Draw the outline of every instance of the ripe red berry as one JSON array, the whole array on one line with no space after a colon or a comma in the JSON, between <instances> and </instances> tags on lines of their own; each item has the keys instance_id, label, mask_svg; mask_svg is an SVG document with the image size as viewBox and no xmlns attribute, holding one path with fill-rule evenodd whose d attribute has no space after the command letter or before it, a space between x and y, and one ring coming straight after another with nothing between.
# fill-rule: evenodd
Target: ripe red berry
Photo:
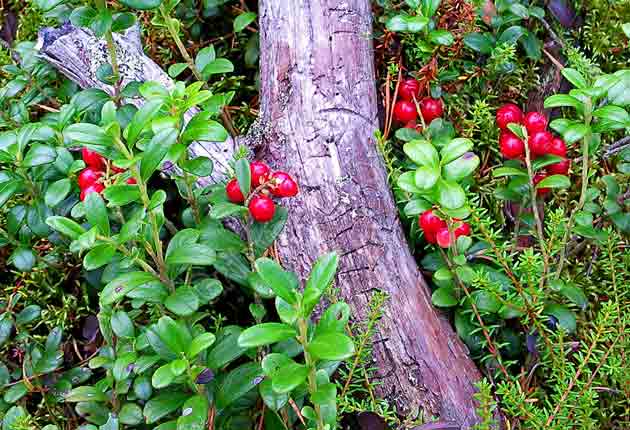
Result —
<instances>
[{"instance_id":1,"label":"ripe red berry","mask_svg":"<svg viewBox=\"0 0 630 430\"><path fill-rule=\"evenodd\" d=\"M503 130L500 135L499 139L499 143L500 151L503 156L508 159L513 159L520 158L524 153L525 149L524 142L511 132L506 130Z\"/></svg>"},{"instance_id":2,"label":"ripe red berry","mask_svg":"<svg viewBox=\"0 0 630 430\"><path fill-rule=\"evenodd\" d=\"M112 164L111 167L112 172L116 174L117 174L125 172L126 169L121 168L117 167Z\"/></svg>"},{"instance_id":3,"label":"ripe red berry","mask_svg":"<svg viewBox=\"0 0 630 430\"><path fill-rule=\"evenodd\" d=\"M78 184L81 189L83 189L97 182L103 174L103 172L97 170L90 167L85 168L87 169L82 170L78 176Z\"/></svg>"},{"instance_id":4,"label":"ripe red berry","mask_svg":"<svg viewBox=\"0 0 630 430\"><path fill-rule=\"evenodd\" d=\"M443 112L443 104L441 99L434 99L429 97L425 97L420 102L420 109L425 122L428 126L433 120L442 116Z\"/></svg>"},{"instance_id":5,"label":"ripe red berry","mask_svg":"<svg viewBox=\"0 0 630 430\"><path fill-rule=\"evenodd\" d=\"M131 185L135 185L137 184L137 180L133 177L131 177L126 180L127 185L128 184Z\"/></svg>"},{"instance_id":6,"label":"ripe red berry","mask_svg":"<svg viewBox=\"0 0 630 430\"><path fill-rule=\"evenodd\" d=\"M535 174L533 178L532 178L534 185L536 185L548 176L547 175L546 173L545 173L540 172ZM538 189L537 190L537 195L541 196L546 194L550 192L550 188L540 188Z\"/></svg>"},{"instance_id":7,"label":"ripe red berry","mask_svg":"<svg viewBox=\"0 0 630 430\"><path fill-rule=\"evenodd\" d=\"M507 103L500 107L497 111L496 116L496 120L497 126L501 129L506 129L509 123L521 123L523 119L523 113L520 108L516 105L512 103Z\"/></svg>"},{"instance_id":8,"label":"ripe red berry","mask_svg":"<svg viewBox=\"0 0 630 430\"><path fill-rule=\"evenodd\" d=\"M424 233L426 240L430 243L436 243L436 234L439 229L443 228L447 225L446 222L434 214L432 210L428 210L419 215L419 224Z\"/></svg>"},{"instance_id":9,"label":"ripe red berry","mask_svg":"<svg viewBox=\"0 0 630 430\"><path fill-rule=\"evenodd\" d=\"M570 159L565 159L561 161L547 166L546 169L550 175L567 175L569 171L571 163Z\"/></svg>"},{"instance_id":10,"label":"ripe red berry","mask_svg":"<svg viewBox=\"0 0 630 430\"><path fill-rule=\"evenodd\" d=\"M471 228L469 224L465 222L461 222L461 224L455 228L454 233L456 238L460 237L461 236L469 236L471 233Z\"/></svg>"},{"instance_id":11,"label":"ripe red berry","mask_svg":"<svg viewBox=\"0 0 630 430\"><path fill-rule=\"evenodd\" d=\"M450 247L451 243L451 236L449 231L447 227L446 227L439 229L436 234L436 241L439 246L443 248L447 248Z\"/></svg>"},{"instance_id":12,"label":"ripe red berry","mask_svg":"<svg viewBox=\"0 0 630 430\"><path fill-rule=\"evenodd\" d=\"M82 147L82 156L83 160L87 166L91 167L97 170L104 170L106 166L106 159L96 152L92 151L85 147Z\"/></svg>"},{"instance_id":13,"label":"ripe red berry","mask_svg":"<svg viewBox=\"0 0 630 430\"><path fill-rule=\"evenodd\" d=\"M226 193L229 200L233 203L243 203L245 200L237 180L238 179L234 178L227 183L226 188Z\"/></svg>"},{"instance_id":14,"label":"ripe red berry","mask_svg":"<svg viewBox=\"0 0 630 430\"><path fill-rule=\"evenodd\" d=\"M549 153L550 149L552 145L553 137L551 133L547 131L537 131L530 134L528 142L531 151L535 157L544 155Z\"/></svg>"},{"instance_id":15,"label":"ripe red berry","mask_svg":"<svg viewBox=\"0 0 630 430\"><path fill-rule=\"evenodd\" d=\"M268 165L262 162L250 162L251 182L251 186L255 188L261 185L266 179L270 172L270 169Z\"/></svg>"},{"instance_id":16,"label":"ripe red berry","mask_svg":"<svg viewBox=\"0 0 630 430\"><path fill-rule=\"evenodd\" d=\"M549 149L549 154L558 155L556 156L566 157L567 153L567 148L565 142L561 139L556 137L552 139L552 143Z\"/></svg>"},{"instance_id":17,"label":"ripe red berry","mask_svg":"<svg viewBox=\"0 0 630 430\"><path fill-rule=\"evenodd\" d=\"M249 210L252 217L256 221L262 223L268 222L272 220L275 212L275 205L273 201L268 197L263 195L255 195L251 200L249 204Z\"/></svg>"},{"instance_id":18,"label":"ripe red berry","mask_svg":"<svg viewBox=\"0 0 630 430\"><path fill-rule=\"evenodd\" d=\"M294 179L287 173L282 171L276 171L271 175L272 185L270 189L273 195L277 197L292 197L298 194L299 190L298 186Z\"/></svg>"},{"instance_id":19,"label":"ripe red berry","mask_svg":"<svg viewBox=\"0 0 630 430\"><path fill-rule=\"evenodd\" d=\"M97 182L90 185L82 189L80 193L80 200L83 201L89 193L101 193L105 188L102 184Z\"/></svg>"},{"instance_id":20,"label":"ripe red berry","mask_svg":"<svg viewBox=\"0 0 630 430\"><path fill-rule=\"evenodd\" d=\"M523 120L523 124L524 124L529 134L531 134L538 131L542 131L546 130L547 126L547 119L542 113L538 112L528 112L525 116Z\"/></svg>"},{"instance_id":21,"label":"ripe red berry","mask_svg":"<svg viewBox=\"0 0 630 430\"><path fill-rule=\"evenodd\" d=\"M395 103L394 108L393 115L395 120L402 123L406 123L413 120L417 119L417 112L415 104L411 102L403 100L399 100L399 101Z\"/></svg>"},{"instance_id":22,"label":"ripe red berry","mask_svg":"<svg viewBox=\"0 0 630 430\"><path fill-rule=\"evenodd\" d=\"M408 101L413 101L414 96L417 100L420 90L420 85L417 80L412 78L407 78L409 79L404 79L401 83L399 87L398 93L401 99Z\"/></svg>"}]
</instances>

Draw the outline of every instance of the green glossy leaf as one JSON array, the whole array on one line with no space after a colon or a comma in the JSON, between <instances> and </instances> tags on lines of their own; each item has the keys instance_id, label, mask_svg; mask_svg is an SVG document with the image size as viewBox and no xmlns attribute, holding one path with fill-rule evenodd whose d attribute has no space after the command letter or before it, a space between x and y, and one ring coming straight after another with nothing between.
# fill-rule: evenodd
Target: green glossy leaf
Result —
<instances>
[{"instance_id":1,"label":"green glossy leaf","mask_svg":"<svg viewBox=\"0 0 630 430\"><path fill-rule=\"evenodd\" d=\"M279 369L272 381L272 385L273 391L281 394L290 392L305 381L308 375L308 367L294 362L292 362Z\"/></svg>"},{"instance_id":2,"label":"green glossy leaf","mask_svg":"<svg viewBox=\"0 0 630 430\"><path fill-rule=\"evenodd\" d=\"M313 340L308 343L308 350L314 357L325 360L331 360L338 361L346 359L354 355L355 350L354 343L351 338L344 334L340 333L326 333L315 336Z\"/></svg>"},{"instance_id":3,"label":"green glossy leaf","mask_svg":"<svg viewBox=\"0 0 630 430\"><path fill-rule=\"evenodd\" d=\"M64 235L68 236L71 239L75 240L87 231L84 228L74 221L68 218L57 216L47 217L46 222L50 227Z\"/></svg>"},{"instance_id":4,"label":"green glossy leaf","mask_svg":"<svg viewBox=\"0 0 630 430\"><path fill-rule=\"evenodd\" d=\"M544 188L568 188L572 185L568 177L564 175L553 175L547 177L535 185L537 189Z\"/></svg>"},{"instance_id":5,"label":"green glossy leaf","mask_svg":"<svg viewBox=\"0 0 630 430\"><path fill-rule=\"evenodd\" d=\"M181 286L165 300L164 304L167 309L179 316L189 316L196 312L199 307L199 298L191 286Z\"/></svg>"},{"instance_id":6,"label":"green glossy leaf","mask_svg":"<svg viewBox=\"0 0 630 430\"><path fill-rule=\"evenodd\" d=\"M304 290L302 305L302 312L305 317L308 317L324 293L330 286L334 280L338 265L339 257L336 251L320 256L315 263L312 269Z\"/></svg>"},{"instance_id":7,"label":"green glossy leaf","mask_svg":"<svg viewBox=\"0 0 630 430\"><path fill-rule=\"evenodd\" d=\"M405 144L403 147L405 154L415 163L420 166L424 166L436 168L439 166L439 156L435 147L429 142L422 140L415 140Z\"/></svg>"},{"instance_id":8,"label":"green glossy leaf","mask_svg":"<svg viewBox=\"0 0 630 430\"><path fill-rule=\"evenodd\" d=\"M283 270L281 266L273 260L266 258L261 258L256 261L255 266L257 271L264 282L280 297L288 303L293 304L297 302L297 294L298 281L294 274Z\"/></svg>"},{"instance_id":9,"label":"green glossy leaf","mask_svg":"<svg viewBox=\"0 0 630 430\"><path fill-rule=\"evenodd\" d=\"M245 348L251 348L275 343L294 338L297 336L296 329L289 325L281 323L262 323L249 328L242 332L238 340L239 346Z\"/></svg>"},{"instance_id":10,"label":"green glossy leaf","mask_svg":"<svg viewBox=\"0 0 630 430\"><path fill-rule=\"evenodd\" d=\"M240 32L252 23L256 19L257 15L255 12L246 12L237 16L234 21L233 26L236 33Z\"/></svg>"},{"instance_id":11,"label":"green glossy leaf","mask_svg":"<svg viewBox=\"0 0 630 430\"><path fill-rule=\"evenodd\" d=\"M166 265L176 265L180 264L189 265L195 265L206 266L214 264L216 260L216 252L208 246L200 244L189 244L175 249L166 257Z\"/></svg>"}]
</instances>

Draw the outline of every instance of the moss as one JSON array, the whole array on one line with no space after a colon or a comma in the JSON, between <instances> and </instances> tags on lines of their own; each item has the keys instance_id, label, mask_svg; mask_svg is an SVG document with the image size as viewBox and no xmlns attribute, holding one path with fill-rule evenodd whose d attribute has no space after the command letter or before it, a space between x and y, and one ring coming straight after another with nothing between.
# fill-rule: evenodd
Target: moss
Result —
<instances>
[{"instance_id":1,"label":"moss","mask_svg":"<svg viewBox=\"0 0 630 430\"><path fill-rule=\"evenodd\" d=\"M586 21L581 29L581 36L585 45L590 51L594 59L600 62L604 71L609 72L630 66L630 52L628 39L621 29L623 23L630 21L630 0L586 0L583 6Z\"/></svg>"}]
</instances>

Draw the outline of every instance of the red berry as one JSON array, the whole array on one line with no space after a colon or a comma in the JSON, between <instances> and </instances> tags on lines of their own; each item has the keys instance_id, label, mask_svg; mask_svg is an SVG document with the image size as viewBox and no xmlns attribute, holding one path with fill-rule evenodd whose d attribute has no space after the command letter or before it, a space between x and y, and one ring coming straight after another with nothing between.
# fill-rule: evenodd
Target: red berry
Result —
<instances>
[{"instance_id":1,"label":"red berry","mask_svg":"<svg viewBox=\"0 0 630 430\"><path fill-rule=\"evenodd\" d=\"M287 173L282 171L276 171L271 175L272 185L270 189L273 195L279 197L292 197L298 194L299 190L298 186L294 179Z\"/></svg>"},{"instance_id":2,"label":"red berry","mask_svg":"<svg viewBox=\"0 0 630 430\"><path fill-rule=\"evenodd\" d=\"M454 233L456 238L460 237L461 236L469 236L471 233L471 228L469 224L465 222L461 222L461 224L455 228Z\"/></svg>"},{"instance_id":3,"label":"red berry","mask_svg":"<svg viewBox=\"0 0 630 430\"><path fill-rule=\"evenodd\" d=\"M82 147L82 156L83 160L87 166L91 167L98 170L104 170L106 166L106 159L96 152L92 151L85 147Z\"/></svg>"},{"instance_id":4,"label":"red berry","mask_svg":"<svg viewBox=\"0 0 630 430\"><path fill-rule=\"evenodd\" d=\"M81 189L87 188L89 186L97 182L99 178L103 176L103 172L97 170L90 167L85 168L87 169L82 170L78 176L78 184Z\"/></svg>"},{"instance_id":5,"label":"red berry","mask_svg":"<svg viewBox=\"0 0 630 430\"><path fill-rule=\"evenodd\" d=\"M538 112L528 112L525 116L523 122L529 134L531 134L538 131L542 131L546 130L547 126L547 119L542 113Z\"/></svg>"},{"instance_id":6,"label":"red berry","mask_svg":"<svg viewBox=\"0 0 630 430\"><path fill-rule=\"evenodd\" d=\"M417 100L420 90L420 85L417 80L412 78L407 78L409 79L404 79L401 83L399 87L398 93L401 99L408 101L413 101L414 96Z\"/></svg>"},{"instance_id":7,"label":"red berry","mask_svg":"<svg viewBox=\"0 0 630 430\"><path fill-rule=\"evenodd\" d=\"M428 210L420 215L419 220L419 224L424 233L426 240L430 243L436 243L436 234L439 229L444 227L447 225L446 222L434 214L432 210Z\"/></svg>"},{"instance_id":8,"label":"red berry","mask_svg":"<svg viewBox=\"0 0 630 430\"><path fill-rule=\"evenodd\" d=\"M441 99L435 99L427 97L420 101L420 109L425 122L428 126L433 120L442 116L443 112L443 104Z\"/></svg>"},{"instance_id":9,"label":"red berry","mask_svg":"<svg viewBox=\"0 0 630 430\"><path fill-rule=\"evenodd\" d=\"M117 167L112 164L111 167L112 172L116 174L117 174L125 172L126 169L121 168Z\"/></svg>"},{"instance_id":10,"label":"red berry","mask_svg":"<svg viewBox=\"0 0 630 430\"><path fill-rule=\"evenodd\" d=\"M83 201L89 193L100 193L106 188L100 183L94 183L82 189L80 193L80 200Z\"/></svg>"},{"instance_id":11,"label":"red berry","mask_svg":"<svg viewBox=\"0 0 630 430\"><path fill-rule=\"evenodd\" d=\"M439 229L436 234L436 241L439 246L443 248L448 248L451 244L451 236L449 231L447 227L446 227Z\"/></svg>"},{"instance_id":12,"label":"red berry","mask_svg":"<svg viewBox=\"0 0 630 430\"><path fill-rule=\"evenodd\" d=\"M249 210L252 217L256 221L262 223L268 222L272 220L275 212L275 205L273 201L268 197L263 195L255 195L251 200L249 204Z\"/></svg>"},{"instance_id":13,"label":"red berry","mask_svg":"<svg viewBox=\"0 0 630 430\"><path fill-rule=\"evenodd\" d=\"M393 115L395 120L402 123L406 123L413 120L417 119L417 112L415 104L411 102L403 100L399 100L399 101L395 103L394 108Z\"/></svg>"},{"instance_id":14,"label":"red berry","mask_svg":"<svg viewBox=\"0 0 630 430\"><path fill-rule=\"evenodd\" d=\"M536 185L548 176L547 175L546 173L536 173L532 179L534 184L535 185ZM550 192L550 188L541 188L537 189L537 194L542 196Z\"/></svg>"},{"instance_id":15,"label":"red berry","mask_svg":"<svg viewBox=\"0 0 630 430\"><path fill-rule=\"evenodd\" d=\"M549 153L550 149L552 145L553 137L551 133L547 131L537 131L530 134L528 142L529 143L529 147L534 156L541 156Z\"/></svg>"},{"instance_id":16,"label":"red berry","mask_svg":"<svg viewBox=\"0 0 630 430\"><path fill-rule=\"evenodd\" d=\"M126 180L127 185L128 184L131 185L135 185L137 184L137 180L133 177L131 177Z\"/></svg>"},{"instance_id":17,"label":"red berry","mask_svg":"<svg viewBox=\"0 0 630 430\"><path fill-rule=\"evenodd\" d=\"M508 159L513 159L520 158L524 153L525 149L524 142L511 132L506 130L503 130L500 135L499 139L499 143L500 151L503 156Z\"/></svg>"},{"instance_id":18,"label":"red berry","mask_svg":"<svg viewBox=\"0 0 630 430\"><path fill-rule=\"evenodd\" d=\"M251 185L255 188L262 184L266 179L270 172L270 169L268 165L262 162L250 162L251 181Z\"/></svg>"},{"instance_id":19,"label":"red berry","mask_svg":"<svg viewBox=\"0 0 630 430\"><path fill-rule=\"evenodd\" d=\"M565 159L561 161L547 166L546 169L547 170L549 174L556 175L567 175L571 164L570 160L565 158Z\"/></svg>"},{"instance_id":20,"label":"red berry","mask_svg":"<svg viewBox=\"0 0 630 430\"><path fill-rule=\"evenodd\" d=\"M507 103L500 107L497 111L496 116L496 120L497 126L501 129L507 129L508 123L521 123L523 119L523 113L520 108L516 105L512 103Z\"/></svg>"},{"instance_id":21,"label":"red berry","mask_svg":"<svg viewBox=\"0 0 630 430\"><path fill-rule=\"evenodd\" d=\"M229 200L233 203L244 203L245 199L242 193L239 185L237 179L234 178L227 183L226 188L226 193Z\"/></svg>"},{"instance_id":22,"label":"red berry","mask_svg":"<svg viewBox=\"0 0 630 430\"><path fill-rule=\"evenodd\" d=\"M555 137L553 140L548 153L562 157L566 157L567 153L567 148L565 143L562 139Z\"/></svg>"}]
</instances>

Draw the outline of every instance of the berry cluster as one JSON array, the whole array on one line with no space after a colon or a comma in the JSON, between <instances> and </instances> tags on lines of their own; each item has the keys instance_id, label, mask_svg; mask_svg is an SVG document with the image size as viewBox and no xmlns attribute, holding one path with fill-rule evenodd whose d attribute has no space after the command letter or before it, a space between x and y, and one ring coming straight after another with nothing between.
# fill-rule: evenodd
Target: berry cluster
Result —
<instances>
[{"instance_id":1,"label":"berry cluster","mask_svg":"<svg viewBox=\"0 0 630 430\"><path fill-rule=\"evenodd\" d=\"M94 192L101 194L106 187L105 180L109 170L116 175L126 171L116 167L108 162L108 160L99 154L84 147L82 150L82 157L87 167L78 174L78 184L80 188L80 200L83 201L87 195ZM132 177L126 180L127 184L133 185L137 183L136 179Z\"/></svg>"},{"instance_id":2,"label":"berry cluster","mask_svg":"<svg viewBox=\"0 0 630 430\"><path fill-rule=\"evenodd\" d=\"M395 103L393 113L394 119L398 122L404 124L408 128L416 128L419 126L417 123L418 112L415 101L419 97L420 85L416 79L410 78L402 81L398 89L399 100ZM418 102L420 112L425 124L428 125L435 119L441 117L443 113L443 102L439 99L434 99L430 97L425 97Z\"/></svg>"},{"instance_id":3,"label":"berry cluster","mask_svg":"<svg viewBox=\"0 0 630 430\"><path fill-rule=\"evenodd\" d=\"M524 115L520 108L514 104L508 103L500 107L496 114L496 124L501 130L499 141L500 152L506 159L524 159L525 153L525 146L523 141L508 129L508 124L513 123L525 126L528 137L528 145L532 159L548 154L563 157L562 161L546 166L545 170L537 173L533 178L535 185L549 175L567 175L570 167L570 161L567 157L567 148L565 142L561 139L552 135L547 129L547 119L541 112L529 112ZM549 192L549 188L539 188L538 194L543 195Z\"/></svg>"},{"instance_id":4,"label":"berry cluster","mask_svg":"<svg viewBox=\"0 0 630 430\"><path fill-rule=\"evenodd\" d=\"M229 200L233 203L239 204L246 203L253 219L258 222L263 223L269 222L273 219L275 212L275 204L270 196L282 198L285 197L293 197L297 195L299 191L297 183L288 173L281 171L272 171L265 163L259 162L250 162L251 184L252 191L247 199L243 194L236 178L231 179L226 186L226 193Z\"/></svg>"},{"instance_id":5,"label":"berry cluster","mask_svg":"<svg viewBox=\"0 0 630 430\"><path fill-rule=\"evenodd\" d=\"M419 217L419 224L427 241L432 244L437 244L443 248L447 248L451 246L451 236L446 222L429 209L421 214ZM471 232L470 224L456 219L456 224L453 230L453 235L456 241L459 236L469 236Z\"/></svg>"}]
</instances>

